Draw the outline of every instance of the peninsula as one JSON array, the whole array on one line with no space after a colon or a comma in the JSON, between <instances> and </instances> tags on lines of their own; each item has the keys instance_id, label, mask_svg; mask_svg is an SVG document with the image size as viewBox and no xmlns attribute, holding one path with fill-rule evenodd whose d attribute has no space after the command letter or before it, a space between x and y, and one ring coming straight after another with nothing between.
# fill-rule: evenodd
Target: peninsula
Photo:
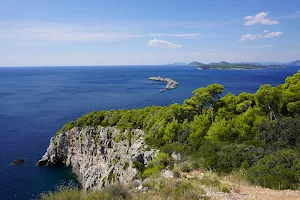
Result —
<instances>
[{"instance_id":1,"label":"peninsula","mask_svg":"<svg viewBox=\"0 0 300 200\"><path fill-rule=\"evenodd\" d=\"M170 90L176 88L178 84L177 82L169 78L165 78L158 76L160 77L149 77L149 80L158 81L166 82L167 84L164 89L163 89L159 91L163 92L167 90Z\"/></svg>"}]
</instances>

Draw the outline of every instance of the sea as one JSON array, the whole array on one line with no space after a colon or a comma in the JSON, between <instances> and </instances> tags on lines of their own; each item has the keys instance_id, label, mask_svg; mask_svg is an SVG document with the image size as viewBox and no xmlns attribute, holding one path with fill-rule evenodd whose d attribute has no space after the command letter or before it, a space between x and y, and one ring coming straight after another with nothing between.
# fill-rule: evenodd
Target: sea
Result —
<instances>
[{"instance_id":1,"label":"sea","mask_svg":"<svg viewBox=\"0 0 300 200\"><path fill-rule=\"evenodd\" d=\"M174 103L182 104L184 100L191 97L193 90L214 83L224 84L225 88L224 95L230 92L236 95L243 91L253 93L263 84L277 85L284 83L286 77L294 74L299 70L300 66L290 66L283 68L273 68L257 70L198 70L194 67L186 66L86 66L77 67L0 67L0 199L8 200L13 199L23 200L30 199L37 199L41 193L56 189L60 185L76 180L70 169L64 166L52 167L36 167L36 163L46 151L50 139L65 123L78 118L84 114L95 110L126 109L140 108L155 105L164 106ZM171 78L180 83L176 89L164 92L159 91L164 88L165 83L147 80L152 76L159 76ZM11 161L19 158L26 160L23 164L16 166L10 166Z\"/></svg>"}]
</instances>

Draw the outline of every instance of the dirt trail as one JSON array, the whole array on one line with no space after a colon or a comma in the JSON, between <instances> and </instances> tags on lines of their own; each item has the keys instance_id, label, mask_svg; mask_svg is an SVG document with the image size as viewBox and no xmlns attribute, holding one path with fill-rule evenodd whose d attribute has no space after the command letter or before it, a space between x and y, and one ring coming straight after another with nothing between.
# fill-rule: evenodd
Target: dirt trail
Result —
<instances>
[{"instance_id":1,"label":"dirt trail","mask_svg":"<svg viewBox=\"0 0 300 200\"><path fill-rule=\"evenodd\" d=\"M242 186L241 185L239 194L243 194L248 197L244 199L246 200L250 199L261 200L300 200L300 191L290 190L275 190L263 188L248 186Z\"/></svg>"},{"instance_id":2,"label":"dirt trail","mask_svg":"<svg viewBox=\"0 0 300 200\"><path fill-rule=\"evenodd\" d=\"M234 192L233 190L229 193L218 192L210 188L206 188L204 189L206 192L206 196L210 197L213 200L300 200L300 192L298 189L297 191L293 190L275 190L269 189L250 186L239 186L239 191Z\"/></svg>"},{"instance_id":3,"label":"dirt trail","mask_svg":"<svg viewBox=\"0 0 300 200\"><path fill-rule=\"evenodd\" d=\"M205 192L206 192L206 196L210 197L210 199L215 200L300 200L300 190L275 190L271 189L252 186L250 186L243 182L241 182L238 184L225 178L225 180L219 180L223 183L226 183L232 187L232 189L230 193L218 192L218 191L208 187L204 188ZM187 174L191 175L190 176L199 178L200 179L204 177L204 173L202 173L199 171L194 171Z\"/></svg>"}]
</instances>

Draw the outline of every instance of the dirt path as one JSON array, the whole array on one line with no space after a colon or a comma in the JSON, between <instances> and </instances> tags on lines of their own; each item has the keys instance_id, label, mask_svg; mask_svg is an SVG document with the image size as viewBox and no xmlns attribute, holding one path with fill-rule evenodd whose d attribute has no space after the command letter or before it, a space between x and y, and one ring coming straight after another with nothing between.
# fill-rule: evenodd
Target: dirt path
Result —
<instances>
[{"instance_id":1,"label":"dirt path","mask_svg":"<svg viewBox=\"0 0 300 200\"><path fill-rule=\"evenodd\" d=\"M233 188L232 189L230 193L218 192L218 191L211 188L205 187L204 189L206 193L206 196L210 197L213 200L300 200L300 190L273 190L271 189L252 186L247 185L246 183L240 182L240 184L237 184L227 179L222 179L221 177L221 182L229 185ZM199 179L203 178L204 174L198 171L195 171L188 173L190 176L199 178Z\"/></svg>"},{"instance_id":2,"label":"dirt path","mask_svg":"<svg viewBox=\"0 0 300 200\"><path fill-rule=\"evenodd\" d=\"M241 185L239 194L244 194L249 197L247 200L253 199L258 200L300 200L300 191L290 190L275 190L263 188L248 186L242 186Z\"/></svg>"},{"instance_id":3,"label":"dirt path","mask_svg":"<svg viewBox=\"0 0 300 200\"><path fill-rule=\"evenodd\" d=\"M206 192L206 196L210 197L213 200L300 200L300 191L290 190L275 190L256 187L248 186L241 186L239 192L236 192L232 191L229 193L218 192L210 188L206 188L204 189Z\"/></svg>"}]
</instances>

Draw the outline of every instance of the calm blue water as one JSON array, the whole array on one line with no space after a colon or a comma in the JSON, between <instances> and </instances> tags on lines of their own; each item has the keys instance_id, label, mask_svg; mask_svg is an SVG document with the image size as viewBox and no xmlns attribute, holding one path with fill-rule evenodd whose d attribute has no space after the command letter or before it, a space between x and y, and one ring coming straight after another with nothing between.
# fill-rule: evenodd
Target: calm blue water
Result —
<instances>
[{"instance_id":1,"label":"calm blue water","mask_svg":"<svg viewBox=\"0 0 300 200\"><path fill-rule=\"evenodd\" d=\"M237 94L242 91L255 92L261 84L269 83L273 85L284 83L285 78L295 73L300 67L292 67L281 69L270 69L246 71L200 71L192 67L148 66L134 67L52 67L10 68L0 68L0 193L0 199L30 199L44 191L53 190L55 185L72 179L72 175L66 167L48 168L39 168L34 165L45 152L52 135L66 123L79 117L83 114L94 110L109 109L121 109L139 108L152 105L167 105L173 102L182 103L184 99L189 98L194 89L213 83L219 83L225 85L225 93L230 92ZM158 91L164 87L164 83L147 81L149 76L158 76L169 77L180 83L177 89L162 93ZM9 167L9 163L18 158L25 158L24 165Z\"/></svg>"}]
</instances>

